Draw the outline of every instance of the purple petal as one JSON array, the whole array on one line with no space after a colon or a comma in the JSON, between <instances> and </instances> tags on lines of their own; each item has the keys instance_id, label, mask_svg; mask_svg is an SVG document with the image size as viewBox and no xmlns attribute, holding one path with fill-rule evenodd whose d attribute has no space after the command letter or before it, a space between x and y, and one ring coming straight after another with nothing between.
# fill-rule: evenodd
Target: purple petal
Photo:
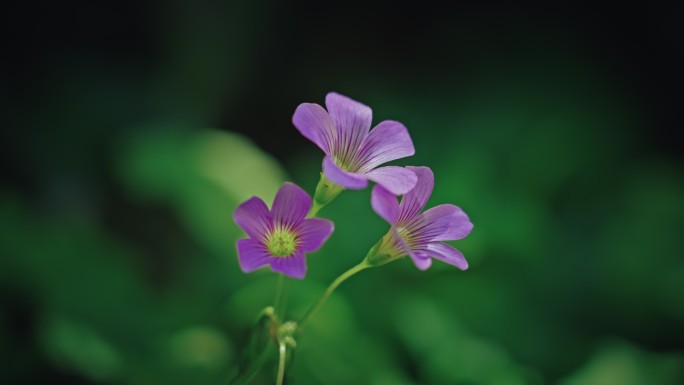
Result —
<instances>
[{"instance_id":1,"label":"purple petal","mask_svg":"<svg viewBox=\"0 0 684 385\"><path fill-rule=\"evenodd\" d=\"M432 260L429 256L423 255L419 253L412 253L410 256L415 266L420 270L424 271L430 268L432 264Z\"/></svg>"},{"instance_id":2,"label":"purple petal","mask_svg":"<svg viewBox=\"0 0 684 385\"><path fill-rule=\"evenodd\" d=\"M336 135L336 127L331 117L325 109L318 104L308 103L303 103L298 106L293 116L292 121L294 125L302 135L313 142L327 154L329 154Z\"/></svg>"},{"instance_id":3,"label":"purple petal","mask_svg":"<svg viewBox=\"0 0 684 385\"><path fill-rule=\"evenodd\" d=\"M416 185L417 181L417 177L415 173L407 168L395 166L387 166L385 167L377 168L365 174L368 179L382 186L393 194L398 195L405 194L413 189Z\"/></svg>"},{"instance_id":4,"label":"purple petal","mask_svg":"<svg viewBox=\"0 0 684 385\"><path fill-rule=\"evenodd\" d=\"M360 167L359 172L367 172L384 163L409 156L414 155L415 151L412 141L404 125L395 121L383 121L374 128L366 138L361 147L357 156Z\"/></svg>"},{"instance_id":5,"label":"purple petal","mask_svg":"<svg viewBox=\"0 0 684 385\"><path fill-rule=\"evenodd\" d=\"M316 218L306 219L299 225L297 230L299 243L299 249L305 252L313 252L318 250L330 236L334 230L334 224L328 220Z\"/></svg>"},{"instance_id":6,"label":"purple petal","mask_svg":"<svg viewBox=\"0 0 684 385\"><path fill-rule=\"evenodd\" d=\"M458 240L467 236L473 228L473 225L466 214L458 206L448 205L442 205L451 207L452 215L448 221L448 227L442 234L437 236L432 239L434 241L443 241ZM432 209L425 212L426 215ZM438 206L434 208L440 207Z\"/></svg>"},{"instance_id":7,"label":"purple petal","mask_svg":"<svg viewBox=\"0 0 684 385\"><path fill-rule=\"evenodd\" d=\"M273 203L272 212L273 219L275 223L288 227L294 228L305 218L311 208L312 202L311 198L303 189L292 183L286 182L281 187L277 193Z\"/></svg>"},{"instance_id":8,"label":"purple petal","mask_svg":"<svg viewBox=\"0 0 684 385\"><path fill-rule=\"evenodd\" d=\"M253 271L268 264L270 259L272 259L265 246L259 241L255 239L238 239L237 244L238 258L241 269L245 272L248 273Z\"/></svg>"},{"instance_id":9,"label":"purple petal","mask_svg":"<svg viewBox=\"0 0 684 385\"><path fill-rule=\"evenodd\" d=\"M326 106L328 111L336 125L337 131L337 138L335 144L335 148L330 150L337 155L346 158L357 151L368 134L371 125L372 117L372 110L367 106L342 95L335 93L329 93L326 97Z\"/></svg>"},{"instance_id":10,"label":"purple petal","mask_svg":"<svg viewBox=\"0 0 684 385\"><path fill-rule=\"evenodd\" d=\"M304 278L307 269L305 256L303 251L299 250L289 256L285 257L275 257L270 260L272 270L282 273L290 277L298 279Z\"/></svg>"},{"instance_id":11,"label":"purple petal","mask_svg":"<svg viewBox=\"0 0 684 385\"><path fill-rule=\"evenodd\" d=\"M371 202L373 210L382 218L392 225L395 225L399 217L400 210L399 209L399 205L396 197L380 185L377 185L372 189Z\"/></svg>"},{"instance_id":12,"label":"purple petal","mask_svg":"<svg viewBox=\"0 0 684 385\"><path fill-rule=\"evenodd\" d=\"M410 234L411 239L418 244L426 244L430 242L438 240L444 234L449 230L453 217L457 211L458 207L448 204L444 204L432 208L417 216L412 220L406 223L406 227Z\"/></svg>"},{"instance_id":13,"label":"purple petal","mask_svg":"<svg viewBox=\"0 0 684 385\"><path fill-rule=\"evenodd\" d=\"M468 267L468 263L462 253L458 250L447 244L440 242L434 242L428 244L425 248L421 250L421 254L423 253L457 267L462 270L466 270Z\"/></svg>"},{"instance_id":14,"label":"purple petal","mask_svg":"<svg viewBox=\"0 0 684 385\"><path fill-rule=\"evenodd\" d=\"M417 177L417 181L414 188L403 197L400 205L401 213L399 223L407 223L417 216L423 209L427 203L432 193L434 185L434 176L431 170L427 167L417 167L407 166L406 168L411 171L414 172Z\"/></svg>"},{"instance_id":15,"label":"purple petal","mask_svg":"<svg viewBox=\"0 0 684 385\"><path fill-rule=\"evenodd\" d=\"M368 184L367 178L363 175L359 174L350 173L339 168L329 156L326 156L323 161L323 170L326 176L332 181L337 184L350 189L364 189Z\"/></svg>"},{"instance_id":16,"label":"purple petal","mask_svg":"<svg viewBox=\"0 0 684 385\"><path fill-rule=\"evenodd\" d=\"M272 222L272 217L267 206L260 198L252 197L237 207L233 214L233 218L236 224L240 227L251 237L257 239L263 239L270 229Z\"/></svg>"},{"instance_id":17,"label":"purple petal","mask_svg":"<svg viewBox=\"0 0 684 385\"><path fill-rule=\"evenodd\" d=\"M391 235L391 239L392 247L396 249L397 252L401 253L401 255L408 255L412 258L416 256L413 251L409 245L403 237L399 233L393 225L390 229L389 234Z\"/></svg>"}]
</instances>

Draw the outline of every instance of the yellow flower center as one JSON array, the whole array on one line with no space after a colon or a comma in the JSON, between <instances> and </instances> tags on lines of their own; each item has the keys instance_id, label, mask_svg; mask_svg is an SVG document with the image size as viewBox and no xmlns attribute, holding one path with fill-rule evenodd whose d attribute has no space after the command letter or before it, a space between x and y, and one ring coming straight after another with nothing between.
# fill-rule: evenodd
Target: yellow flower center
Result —
<instances>
[{"instance_id":1,"label":"yellow flower center","mask_svg":"<svg viewBox=\"0 0 684 385\"><path fill-rule=\"evenodd\" d=\"M291 255L295 251L298 244L298 241L295 233L288 229L276 228L267 238L266 245L271 255L278 257L285 257Z\"/></svg>"},{"instance_id":2,"label":"yellow flower center","mask_svg":"<svg viewBox=\"0 0 684 385\"><path fill-rule=\"evenodd\" d=\"M334 156L333 161L335 164L343 170L349 172L350 170L350 166L347 161L346 163L345 160L343 157L339 156Z\"/></svg>"},{"instance_id":3,"label":"yellow flower center","mask_svg":"<svg viewBox=\"0 0 684 385\"><path fill-rule=\"evenodd\" d=\"M412 239L410 229L407 228L402 226L400 226L396 228L397 232L399 235L406 243L410 247L414 245L414 239Z\"/></svg>"}]
</instances>

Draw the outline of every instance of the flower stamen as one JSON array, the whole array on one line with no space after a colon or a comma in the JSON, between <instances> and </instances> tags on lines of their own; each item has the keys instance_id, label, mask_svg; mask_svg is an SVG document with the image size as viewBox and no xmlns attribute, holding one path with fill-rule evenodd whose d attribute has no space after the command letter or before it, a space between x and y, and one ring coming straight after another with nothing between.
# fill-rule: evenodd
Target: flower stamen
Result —
<instances>
[{"instance_id":1,"label":"flower stamen","mask_svg":"<svg viewBox=\"0 0 684 385\"><path fill-rule=\"evenodd\" d=\"M298 241L296 234L291 230L282 228L277 228L268 235L266 242L267 247L271 255L278 257L286 257L292 254L297 249Z\"/></svg>"}]
</instances>

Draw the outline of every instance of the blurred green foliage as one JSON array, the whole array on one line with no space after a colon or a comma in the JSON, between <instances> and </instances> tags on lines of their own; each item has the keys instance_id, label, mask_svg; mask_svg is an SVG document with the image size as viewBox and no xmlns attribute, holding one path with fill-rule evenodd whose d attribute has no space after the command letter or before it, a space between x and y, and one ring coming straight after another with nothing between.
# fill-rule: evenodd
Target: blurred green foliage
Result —
<instances>
[{"instance_id":1,"label":"blurred green foliage","mask_svg":"<svg viewBox=\"0 0 684 385\"><path fill-rule=\"evenodd\" d=\"M270 203L281 182L291 179L313 194L323 155L288 122L298 102L323 102L325 91L338 91L372 106L377 121L397 119L410 128L417 154L396 164L430 166L437 181L430 205L452 203L463 207L476 226L470 237L452 244L463 251L472 266L465 273L439 262L424 273L405 260L359 273L339 288L298 341L289 383L396 385L421 384L677 385L684 383L684 236L684 181L681 164L670 155L649 152L649 110L633 98L613 72L558 27L543 21L507 34L534 20L447 23L433 27L434 36L412 52L435 66L434 71L414 74L410 63L387 71L388 48L378 47L380 61L361 64L364 53L339 54L363 38L357 34L299 56L299 50L275 64L286 48L268 45L282 21L267 2L216 5L173 2L150 21L160 53L152 74L134 70L122 58L82 57L70 51L50 66L30 107L10 114L16 135L9 137L22 184L0 187L0 383L223 384L238 371L256 314L273 301L276 276L266 269L246 276L237 265L234 242L244 235L230 218L236 205L255 194ZM320 252L309 256L307 279L288 283L288 319L300 318L333 278L362 259L388 226L370 210L370 190L345 192L319 214L336 222L336 232ZM253 384L273 384L276 371L271 361ZM446 44L470 60L459 67L442 49ZM222 114L239 117L219 129L210 129ZM250 84L265 76L271 95ZM245 113L240 98L261 102ZM260 126L264 115L274 115L275 126ZM244 127L245 116L257 123ZM328 21L311 20L312 28Z\"/></svg>"},{"instance_id":2,"label":"blurred green foliage","mask_svg":"<svg viewBox=\"0 0 684 385\"><path fill-rule=\"evenodd\" d=\"M467 254L472 266L466 273L438 263L429 272L419 272L407 261L361 273L334 294L302 338L296 351L293 376L300 383L351 384L469 383L486 384L543 384L549 376L565 377L564 384L675 384L683 379L683 352L654 353L630 340L648 340L668 331L653 327L664 319L681 320L681 286L684 270L677 252L682 213L682 186L668 170L632 172L613 182L619 192L587 207L581 196L564 197L562 185L582 177L585 167L567 151L537 151L535 147L554 145L542 128L497 152L491 135L463 132L446 135L438 143L452 151L421 151L432 135L419 129L413 131L418 153L411 163L433 165L438 182L431 203L453 202L463 206L477 226L471 236L455 244ZM217 383L233 374L254 316L274 299L274 275L267 270L244 276L236 265L234 242L241 234L230 218L236 204L255 194L269 202L286 174L278 163L241 136L213 130L167 130L157 127L142 127L118 142L113 153L116 176L127 199L139 206L167 209L179 228L150 229L170 255L144 256L145 250L97 225L42 214L17 195L5 190L2 208L2 285L32 304L37 320L30 330L41 356L60 370L75 373L93 382L138 384L155 383ZM308 279L290 283L288 315L299 318L334 276L358 261L385 229L385 224L370 211L368 190L345 193L321 214L335 220L338 230L320 253L310 256ZM528 146L527 155L563 165L565 177L534 178L529 167L518 166L519 148ZM305 152L293 162L296 179L312 191L318 173L319 153ZM472 148L488 148L503 160L490 160ZM574 210L566 213L567 203L554 210L553 199L569 199ZM268 368L255 383L270 383L273 373ZM437 117L414 126L448 125ZM501 130L501 124L483 122L469 124ZM23 375L19 366L4 374L10 378ZM643 208L643 199L653 203Z\"/></svg>"}]
</instances>

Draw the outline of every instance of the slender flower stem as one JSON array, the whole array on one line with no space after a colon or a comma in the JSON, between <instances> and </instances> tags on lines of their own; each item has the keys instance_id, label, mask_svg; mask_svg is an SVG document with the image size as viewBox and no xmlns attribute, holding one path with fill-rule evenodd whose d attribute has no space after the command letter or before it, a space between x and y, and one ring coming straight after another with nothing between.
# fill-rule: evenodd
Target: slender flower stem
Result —
<instances>
[{"instance_id":1,"label":"slender flower stem","mask_svg":"<svg viewBox=\"0 0 684 385\"><path fill-rule=\"evenodd\" d=\"M282 320L284 310L285 294L284 296L285 277L283 274L279 274L278 281L277 280L274 302L275 316Z\"/></svg>"},{"instance_id":2,"label":"slender flower stem","mask_svg":"<svg viewBox=\"0 0 684 385\"><path fill-rule=\"evenodd\" d=\"M284 342L280 342L279 345L279 362L276 385L282 385L283 383L284 376L285 372L286 354L287 350L286 344Z\"/></svg>"},{"instance_id":3,"label":"slender flower stem","mask_svg":"<svg viewBox=\"0 0 684 385\"><path fill-rule=\"evenodd\" d=\"M362 262L351 268L336 278L328 287L320 299L311 307L298 324L297 332L301 332L304 326L311 320L333 292L341 283L357 273L372 266L364 259Z\"/></svg>"},{"instance_id":4,"label":"slender flower stem","mask_svg":"<svg viewBox=\"0 0 684 385\"><path fill-rule=\"evenodd\" d=\"M310 218L315 218L318 212L323 206L318 203L318 202L314 200L312 204L312 206L308 214L309 219Z\"/></svg>"}]
</instances>

